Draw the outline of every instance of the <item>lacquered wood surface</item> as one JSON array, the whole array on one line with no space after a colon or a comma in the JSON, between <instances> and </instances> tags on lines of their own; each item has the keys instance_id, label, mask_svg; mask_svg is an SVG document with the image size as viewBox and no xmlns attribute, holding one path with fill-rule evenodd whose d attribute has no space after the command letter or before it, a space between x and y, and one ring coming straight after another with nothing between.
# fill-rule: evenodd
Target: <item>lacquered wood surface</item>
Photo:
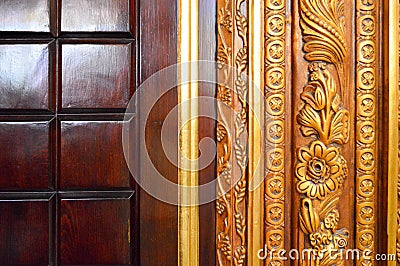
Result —
<instances>
[{"instance_id":1,"label":"lacquered wood surface","mask_svg":"<svg viewBox=\"0 0 400 266\"><path fill-rule=\"evenodd\" d=\"M130 8L133 6L133 1L127 0L59 0L61 3L61 30L64 32L129 32L131 28L131 21L130 16L134 15Z\"/></svg>"},{"instance_id":2,"label":"lacquered wood surface","mask_svg":"<svg viewBox=\"0 0 400 266\"><path fill-rule=\"evenodd\" d=\"M50 68L50 57L51 47L45 43L25 43L21 44L15 43L1 43L0 48L0 109L36 109L47 110L51 108L49 99L52 97L48 94L52 91L51 85L52 71Z\"/></svg>"},{"instance_id":3,"label":"lacquered wood surface","mask_svg":"<svg viewBox=\"0 0 400 266\"><path fill-rule=\"evenodd\" d=\"M59 183L61 189L82 188L130 188L130 181L129 170L125 161L122 148L122 122L116 121L61 121L60 148L60 166ZM75 170L80 168L80 171Z\"/></svg>"},{"instance_id":4,"label":"lacquered wood surface","mask_svg":"<svg viewBox=\"0 0 400 266\"><path fill-rule=\"evenodd\" d=\"M50 205L48 201L0 201L0 234L2 241L0 241L0 264L6 266L35 265L46 265L50 264L49 257L51 250L52 243L49 242L50 227L49 216L49 211Z\"/></svg>"},{"instance_id":5,"label":"lacquered wood surface","mask_svg":"<svg viewBox=\"0 0 400 266\"><path fill-rule=\"evenodd\" d=\"M102 108L106 109L113 108L126 108L130 98L131 86L132 64L131 60L132 44L100 44L63 44L61 48L62 66L61 90L62 98L62 108Z\"/></svg>"},{"instance_id":6,"label":"lacquered wood surface","mask_svg":"<svg viewBox=\"0 0 400 266\"><path fill-rule=\"evenodd\" d=\"M0 31L6 31L13 32L17 31L34 32L50 32L50 20L51 0L0 0Z\"/></svg>"},{"instance_id":7,"label":"lacquered wood surface","mask_svg":"<svg viewBox=\"0 0 400 266\"><path fill-rule=\"evenodd\" d=\"M50 126L51 122L45 121L40 122L0 122L0 152L0 190L19 189L29 190L34 189L46 189L50 186L49 182L53 179L51 167L51 131Z\"/></svg>"},{"instance_id":8,"label":"lacquered wood surface","mask_svg":"<svg viewBox=\"0 0 400 266\"><path fill-rule=\"evenodd\" d=\"M85 200L61 200L60 211L60 231L61 265L130 265L130 257L130 203L128 199L92 200L87 199Z\"/></svg>"},{"instance_id":9,"label":"lacquered wood surface","mask_svg":"<svg viewBox=\"0 0 400 266\"><path fill-rule=\"evenodd\" d=\"M126 165L122 149L122 122L124 110L135 88L136 78L136 65L135 6L133 0L28 0L0 0L0 150L0 240L0 266L28 265L32 266L55 265L137 265L138 258L137 249L138 233L135 185Z\"/></svg>"}]
</instances>

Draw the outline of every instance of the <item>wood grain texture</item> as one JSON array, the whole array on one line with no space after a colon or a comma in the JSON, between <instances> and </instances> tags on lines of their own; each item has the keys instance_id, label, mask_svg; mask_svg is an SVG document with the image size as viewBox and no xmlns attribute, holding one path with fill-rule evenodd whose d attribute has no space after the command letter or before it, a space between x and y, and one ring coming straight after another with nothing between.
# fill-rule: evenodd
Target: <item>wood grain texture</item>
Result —
<instances>
[{"instance_id":1,"label":"wood grain texture","mask_svg":"<svg viewBox=\"0 0 400 266\"><path fill-rule=\"evenodd\" d=\"M49 181L53 179L51 153L51 133L50 122L0 122L0 148L2 151L0 154L0 190L12 190L21 189L25 190L46 189L50 186Z\"/></svg>"},{"instance_id":2,"label":"wood grain texture","mask_svg":"<svg viewBox=\"0 0 400 266\"><path fill-rule=\"evenodd\" d=\"M130 187L130 179L129 170L126 164L122 148L122 121L61 121L60 152L60 160L59 183L61 189L76 188L86 188L86 189L126 187Z\"/></svg>"},{"instance_id":3,"label":"wood grain texture","mask_svg":"<svg viewBox=\"0 0 400 266\"><path fill-rule=\"evenodd\" d=\"M52 87L52 73L50 65L52 45L45 43L26 43L22 44L12 43L1 43L0 48L0 109L12 110L13 109L26 109L49 110L54 109L51 95L54 91Z\"/></svg>"},{"instance_id":4,"label":"wood grain texture","mask_svg":"<svg viewBox=\"0 0 400 266\"><path fill-rule=\"evenodd\" d=\"M134 1L128 0L59 0L61 7L61 32L128 32L134 29Z\"/></svg>"},{"instance_id":5,"label":"wood grain texture","mask_svg":"<svg viewBox=\"0 0 400 266\"><path fill-rule=\"evenodd\" d=\"M126 44L122 43L118 44L63 44L61 50L62 58L61 69L61 84L62 109L73 108L77 109L90 108L99 109L126 108L130 98L133 87L132 66L134 61L132 44Z\"/></svg>"},{"instance_id":6,"label":"wood grain texture","mask_svg":"<svg viewBox=\"0 0 400 266\"><path fill-rule=\"evenodd\" d=\"M0 201L0 237L2 240L0 243L0 264L5 266L40 265L49 265L50 244L49 239L50 230L49 215L49 201L31 201L27 202L13 201Z\"/></svg>"},{"instance_id":7,"label":"wood grain texture","mask_svg":"<svg viewBox=\"0 0 400 266\"><path fill-rule=\"evenodd\" d=\"M177 1L163 0L138 0L139 10L139 45L139 83L143 82L153 74L162 69L177 62ZM178 240L177 207L159 201L142 190L139 192L140 202L140 265L175 265L179 262L177 258ZM173 89L164 96L152 110L151 114L147 117L140 117L140 126L144 126L147 118L146 136L145 137L152 162L164 177L176 184L178 172L176 167L169 163L163 152L160 137L162 123L170 110L177 104L178 98L176 89ZM150 99L160 94L160 88L155 88L140 95L139 104L146 103L146 99ZM152 166L140 161L141 179L148 178L148 171ZM176 191L165 191L168 195L177 196ZM140 151L140 157L144 158L146 151ZM169 132L169 136L177 136L177 132Z\"/></svg>"},{"instance_id":8,"label":"wood grain texture","mask_svg":"<svg viewBox=\"0 0 400 266\"><path fill-rule=\"evenodd\" d=\"M217 10L215 0L201 0L199 4L199 59L204 60L215 61L216 53L216 29L215 27L217 18L215 14ZM215 202L199 205L200 242L199 265L204 266L209 266L216 265L215 232L216 225L215 216ZM216 137L216 121L212 119L203 117L199 117L198 123L199 129L199 138L200 142L204 138L210 138L215 141ZM216 157L206 168L199 171L199 185L206 184L215 180L216 166ZM199 83L199 97L216 97L216 84ZM201 101L199 105L199 114L211 114L216 118L216 107L213 101ZM216 193L216 191L208 191L199 194L200 200L204 197L210 197L210 193ZM203 163L200 159L199 164L202 165ZM206 150L210 148L204 147Z\"/></svg>"},{"instance_id":9,"label":"wood grain texture","mask_svg":"<svg viewBox=\"0 0 400 266\"><path fill-rule=\"evenodd\" d=\"M131 263L130 255L131 257L130 243L131 239L130 230L130 203L129 199L91 200L61 200L59 217L60 217L60 253L61 265L91 265L95 264L102 265L127 265Z\"/></svg>"},{"instance_id":10,"label":"wood grain texture","mask_svg":"<svg viewBox=\"0 0 400 266\"><path fill-rule=\"evenodd\" d=\"M0 0L0 31L17 32L15 31L26 32L50 32L50 15L56 15L50 12L51 8L51 0Z\"/></svg>"}]
</instances>

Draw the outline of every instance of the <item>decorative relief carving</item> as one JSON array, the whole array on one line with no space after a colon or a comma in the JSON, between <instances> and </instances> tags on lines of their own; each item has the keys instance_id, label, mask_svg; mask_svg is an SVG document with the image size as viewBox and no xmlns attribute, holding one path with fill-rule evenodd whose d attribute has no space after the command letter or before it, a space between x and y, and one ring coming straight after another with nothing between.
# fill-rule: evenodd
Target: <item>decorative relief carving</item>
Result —
<instances>
[{"instance_id":1,"label":"decorative relief carving","mask_svg":"<svg viewBox=\"0 0 400 266\"><path fill-rule=\"evenodd\" d=\"M356 247L362 252L367 249L375 253L375 221L376 217L375 200L376 169L375 165L376 157L376 121L377 113L376 109L377 63L377 42L376 38L377 20L378 15L377 10L377 0L356 0L357 34L356 38L357 42L356 50L357 58L356 93L356 104L357 108L356 113L356 125L357 129L356 134L356 202L357 209L356 214ZM357 265L374 265L374 261L362 257L361 260L357 261Z\"/></svg>"},{"instance_id":2,"label":"decorative relief carving","mask_svg":"<svg viewBox=\"0 0 400 266\"><path fill-rule=\"evenodd\" d=\"M347 163L341 152L341 146L348 142L350 129L349 112L343 108L341 100L346 85L346 74L343 67L347 57L347 49L344 37L344 0L300 0L300 23L304 44L305 59L309 61L308 74L309 79L301 94L303 105L297 116L297 121L303 136L313 138L309 144L298 149L295 170L295 174L297 181L296 190L302 195L299 218L302 232L308 236L309 243L317 258L305 259L305 265L342 265L343 257L331 255L347 247L347 240L350 233L345 229L338 229L339 217L339 211L337 207L343 184L348 175Z\"/></svg>"},{"instance_id":3,"label":"decorative relief carving","mask_svg":"<svg viewBox=\"0 0 400 266\"><path fill-rule=\"evenodd\" d=\"M285 44L286 32L286 1L280 0L265 0L265 87L264 92L266 100L264 104L266 110L265 115L265 184L265 240L268 250L277 249L283 249L285 244L285 219L284 215L285 211L284 205L285 197L284 189L285 183L285 166L284 161L285 155L284 151L285 139L285 112L286 70L286 48ZM264 265L284 265L284 261L280 260L277 256L272 257L268 256Z\"/></svg>"},{"instance_id":4,"label":"decorative relief carving","mask_svg":"<svg viewBox=\"0 0 400 266\"><path fill-rule=\"evenodd\" d=\"M217 211L217 259L218 265L246 265L246 230L247 226L246 211L247 179L246 167L247 163L247 140L244 133L247 126L247 85L243 75L247 73L248 48L247 37L247 18L242 12L243 8L247 6L246 0L218 0L218 54L217 58L218 64L218 74L225 84L234 84L233 89L219 85L217 98L222 102L218 106L219 121L217 128L217 153L218 197L216 205ZM237 114L235 118L227 117L223 104L235 110ZM233 70L229 67L234 67L236 73L229 73ZM233 78L233 82L228 81ZM238 170L233 170L237 166Z\"/></svg>"}]
</instances>

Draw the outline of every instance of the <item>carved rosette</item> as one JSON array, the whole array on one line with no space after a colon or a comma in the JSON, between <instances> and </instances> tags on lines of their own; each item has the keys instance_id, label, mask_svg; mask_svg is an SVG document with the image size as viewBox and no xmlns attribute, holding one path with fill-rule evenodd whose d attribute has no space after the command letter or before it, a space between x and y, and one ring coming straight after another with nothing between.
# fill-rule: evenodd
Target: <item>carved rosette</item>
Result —
<instances>
[{"instance_id":1,"label":"carved rosette","mask_svg":"<svg viewBox=\"0 0 400 266\"><path fill-rule=\"evenodd\" d=\"M378 15L377 8L378 0L356 0L357 32L357 62L356 95L357 116L356 145L356 204L357 208L356 213L356 247L362 252L367 249L375 253L375 222L376 216L375 201L377 176L376 167L376 124L377 110L376 106L377 70L377 56L378 54L376 34ZM375 265L374 261L367 257L357 261L357 265Z\"/></svg>"},{"instance_id":2,"label":"carved rosette","mask_svg":"<svg viewBox=\"0 0 400 266\"><path fill-rule=\"evenodd\" d=\"M247 138L245 134L248 125L247 116L247 101L248 88L243 76L247 74L248 47L247 36L247 19L242 10L247 6L247 0L217 0L218 12L218 52L217 59L219 80L224 81L218 87L217 99L219 100L218 109L217 142L217 173L218 181L216 209L217 215L216 221L217 261L217 265L233 265L237 266L246 264L247 241L246 236L247 221L246 216L247 175L246 171L247 161ZM236 117L230 117L232 112L227 111L227 107L236 111ZM231 88L228 84L233 84Z\"/></svg>"},{"instance_id":3,"label":"carved rosette","mask_svg":"<svg viewBox=\"0 0 400 266\"><path fill-rule=\"evenodd\" d=\"M305 59L309 62L308 73L308 81L301 94L303 105L297 116L297 121L303 136L312 139L308 145L299 148L297 152L297 161L295 166L296 186L298 193L302 194L301 199L299 219L302 232L308 236L308 243L316 257L303 261L304 265L342 265L343 258L334 254L347 247L348 231L344 229L338 229L339 219L339 211L337 206L344 182L348 176L347 162L341 153L341 146L347 143L349 138L350 124L349 112L342 105L342 96L346 91L346 75L344 67L348 52L344 37L344 0L299 0L300 6L300 23L304 45Z\"/></svg>"},{"instance_id":4,"label":"carved rosette","mask_svg":"<svg viewBox=\"0 0 400 266\"><path fill-rule=\"evenodd\" d=\"M285 241L284 229L285 213L284 203L285 199L285 164L284 160L285 156L285 113L286 69L286 53L285 49L286 27L286 1L282 0L265 0L265 71L264 75L265 79L265 91L264 89L265 101L265 162L265 240L268 250L277 250L284 249ZM280 260L277 255L273 257L267 256L265 265L284 265L284 261Z\"/></svg>"}]
</instances>

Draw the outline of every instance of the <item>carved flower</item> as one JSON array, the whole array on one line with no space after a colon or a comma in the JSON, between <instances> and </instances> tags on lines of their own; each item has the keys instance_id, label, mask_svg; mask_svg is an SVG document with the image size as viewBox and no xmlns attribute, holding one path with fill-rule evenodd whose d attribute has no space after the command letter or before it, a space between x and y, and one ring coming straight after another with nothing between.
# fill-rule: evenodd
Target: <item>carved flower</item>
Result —
<instances>
[{"instance_id":1,"label":"carved flower","mask_svg":"<svg viewBox=\"0 0 400 266\"><path fill-rule=\"evenodd\" d=\"M365 5L372 5L374 2L374 0L362 0L362 3Z\"/></svg>"},{"instance_id":2,"label":"carved flower","mask_svg":"<svg viewBox=\"0 0 400 266\"><path fill-rule=\"evenodd\" d=\"M374 22L370 19L365 19L364 21L363 19L362 26L362 27L365 32L369 32L373 31L374 27Z\"/></svg>"},{"instance_id":3,"label":"carved flower","mask_svg":"<svg viewBox=\"0 0 400 266\"><path fill-rule=\"evenodd\" d=\"M222 85L218 85L218 97L221 101L227 105L230 105L232 101L232 97L231 90L228 88Z\"/></svg>"},{"instance_id":4,"label":"carved flower","mask_svg":"<svg viewBox=\"0 0 400 266\"><path fill-rule=\"evenodd\" d=\"M366 207L362 208L360 212L361 212L361 217L365 220L370 220L373 216L373 209L370 207Z\"/></svg>"},{"instance_id":5,"label":"carved flower","mask_svg":"<svg viewBox=\"0 0 400 266\"><path fill-rule=\"evenodd\" d=\"M219 18L218 16L219 24L226 28L229 32L232 32L232 16L230 11L225 9L221 9L219 12Z\"/></svg>"},{"instance_id":6,"label":"carved flower","mask_svg":"<svg viewBox=\"0 0 400 266\"><path fill-rule=\"evenodd\" d=\"M276 125L272 125L269 130L269 133L271 137L276 138L278 139L282 137L283 133L283 131L282 126L274 124Z\"/></svg>"},{"instance_id":7,"label":"carved flower","mask_svg":"<svg viewBox=\"0 0 400 266\"><path fill-rule=\"evenodd\" d=\"M282 73L278 71L275 71L271 73L269 78L271 83L276 86L280 84L282 82L283 78Z\"/></svg>"},{"instance_id":8,"label":"carved flower","mask_svg":"<svg viewBox=\"0 0 400 266\"><path fill-rule=\"evenodd\" d=\"M336 209L334 209L325 216L324 221L325 228L329 229L336 230L339 220L339 211Z\"/></svg>"},{"instance_id":9,"label":"carved flower","mask_svg":"<svg viewBox=\"0 0 400 266\"><path fill-rule=\"evenodd\" d=\"M374 54L374 49L371 45L367 45L362 48L362 54L364 58L368 59L372 58L372 57Z\"/></svg>"},{"instance_id":10,"label":"carved flower","mask_svg":"<svg viewBox=\"0 0 400 266\"><path fill-rule=\"evenodd\" d=\"M374 132L373 131L373 127L369 125L362 127L361 130L361 136L365 139L367 140L373 137Z\"/></svg>"},{"instance_id":11,"label":"carved flower","mask_svg":"<svg viewBox=\"0 0 400 266\"><path fill-rule=\"evenodd\" d=\"M270 55L271 53L272 58L277 59L281 58L283 54L283 50L282 46L278 45L274 45L269 49Z\"/></svg>"},{"instance_id":12,"label":"carved flower","mask_svg":"<svg viewBox=\"0 0 400 266\"><path fill-rule=\"evenodd\" d=\"M272 154L271 152L270 159L271 165L275 167L279 167L282 164L283 160L282 154L278 152L273 152Z\"/></svg>"},{"instance_id":13,"label":"carved flower","mask_svg":"<svg viewBox=\"0 0 400 266\"><path fill-rule=\"evenodd\" d=\"M339 151L336 147L331 147L327 148L321 141L314 141L309 148L307 146L299 149L298 156L299 161L296 166L295 172L298 179L297 188L298 192L306 194L308 198L316 199L314 198L323 199L328 194L336 191L343 180L341 177L343 171L342 167L341 158Z\"/></svg>"},{"instance_id":14,"label":"carved flower","mask_svg":"<svg viewBox=\"0 0 400 266\"><path fill-rule=\"evenodd\" d=\"M274 247L279 247L281 244L282 240L282 236L279 234L275 234L277 233L273 234L272 234L269 239L270 245Z\"/></svg>"},{"instance_id":15,"label":"carved flower","mask_svg":"<svg viewBox=\"0 0 400 266\"><path fill-rule=\"evenodd\" d=\"M278 6L282 4L282 0L271 0L271 3L276 6Z\"/></svg>"},{"instance_id":16,"label":"carved flower","mask_svg":"<svg viewBox=\"0 0 400 266\"><path fill-rule=\"evenodd\" d=\"M373 182L370 180L364 180L361 182L361 186L360 188L363 193L371 193L373 190Z\"/></svg>"},{"instance_id":17,"label":"carved flower","mask_svg":"<svg viewBox=\"0 0 400 266\"><path fill-rule=\"evenodd\" d=\"M276 194L280 194L282 191L282 182L280 180L276 179L270 182L270 189L272 193Z\"/></svg>"},{"instance_id":18,"label":"carved flower","mask_svg":"<svg viewBox=\"0 0 400 266\"><path fill-rule=\"evenodd\" d=\"M275 97L273 98L269 101L270 108L275 111L277 112L281 110L283 102L282 102L281 98Z\"/></svg>"},{"instance_id":19,"label":"carved flower","mask_svg":"<svg viewBox=\"0 0 400 266\"><path fill-rule=\"evenodd\" d=\"M374 103L372 99L367 98L362 101L362 107L364 112L370 112L372 111L374 107Z\"/></svg>"},{"instance_id":20,"label":"carved flower","mask_svg":"<svg viewBox=\"0 0 400 266\"><path fill-rule=\"evenodd\" d=\"M374 159L372 154L368 152L369 153L364 153L361 157L361 161L363 165L367 166L371 166L373 163Z\"/></svg>"},{"instance_id":21,"label":"carved flower","mask_svg":"<svg viewBox=\"0 0 400 266\"><path fill-rule=\"evenodd\" d=\"M270 209L270 216L272 220L280 220L282 215L282 209L278 207L274 207Z\"/></svg>"},{"instance_id":22,"label":"carved flower","mask_svg":"<svg viewBox=\"0 0 400 266\"><path fill-rule=\"evenodd\" d=\"M361 245L365 247L369 247L372 244L373 238L372 234L368 233L363 233L365 234L361 235L360 240Z\"/></svg>"},{"instance_id":23,"label":"carved flower","mask_svg":"<svg viewBox=\"0 0 400 266\"><path fill-rule=\"evenodd\" d=\"M271 18L270 24L269 22L270 26L270 27L273 31L278 32L282 30L284 25L284 24L281 18L273 18L272 20Z\"/></svg>"},{"instance_id":24,"label":"carved flower","mask_svg":"<svg viewBox=\"0 0 400 266\"><path fill-rule=\"evenodd\" d=\"M309 235L311 244L315 249L320 250L324 249L324 246L330 244L332 240L332 234L322 233L316 232L318 233L311 234Z\"/></svg>"},{"instance_id":25,"label":"carved flower","mask_svg":"<svg viewBox=\"0 0 400 266\"><path fill-rule=\"evenodd\" d=\"M373 73L369 72L365 72L362 76L362 83L366 85L370 85L373 84L374 80L374 76Z\"/></svg>"}]
</instances>

